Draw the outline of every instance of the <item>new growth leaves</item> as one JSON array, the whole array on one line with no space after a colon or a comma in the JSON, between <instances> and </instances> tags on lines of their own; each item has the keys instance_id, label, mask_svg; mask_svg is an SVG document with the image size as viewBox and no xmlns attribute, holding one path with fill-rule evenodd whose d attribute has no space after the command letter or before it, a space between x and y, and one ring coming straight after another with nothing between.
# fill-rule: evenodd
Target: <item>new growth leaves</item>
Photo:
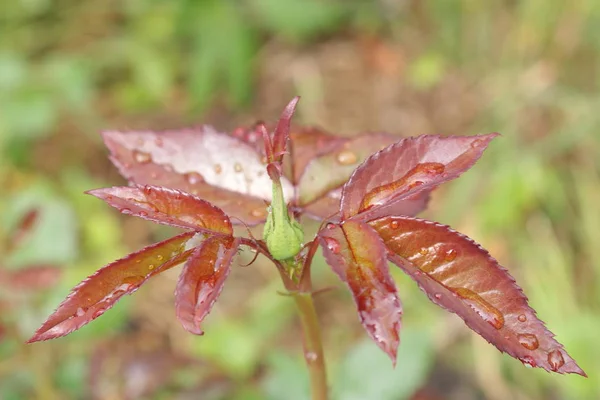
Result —
<instances>
[{"instance_id":1,"label":"new growth leaves","mask_svg":"<svg viewBox=\"0 0 600 400\"><path fill-rule=\"evenodd\" d=\"M502 351L507 353L529 366L540 367L552 372L585 374L545 327L528 304L527 299L508 271L502 267L483 248L467 237L443 225L410 217L425 208L430 192L440 184L457 177L469 168L478 160L489 143L497 134L460 137L423 136L403 139L375 154L358 167L343 187L340 207L341 223L331 223L318 234L327 261L353 292L362 324L380 347L394 359L398 342L397 330L400 325L401 310L396 300L395 287L382 284L388 281L387 266L380 261L382 253L412 277L433 302L460 316L468 326ZM371 297L378 296L389 301L364 302L365 295ZM355 240L357 228L363 235L361 240ZM378 334L374 334L373 326L379 327Z\"/></svg>"},{"instance_id":2,"label":"new growth leaves","mask_svg":"<svg viewBox=\"0 0 600 400\"><path fill-rule=\"evenodd\" d=\"M455 178L475 164L496 134L446 137L426 135L401 139L384 133L365 134L351 138L336 137L317 128L289 127L297 103L297 97L287 105L271 135L263 124L248 128L238 128L230 135L207 126L175 131L104 132L103 136L113 162L130 185L89 191L123 213L188 230L178 236L155 244L105 266L79 284L29 341L45 340L65 335L98 317L124 295L133 293L150 278L179 264L184 264L176 289L176 315L186 330L202 335L201 323L220 294L240 244L250 246L270 258L282 270L280 262L269 251L266 241L235 237L232 224L256 225L266 221L268 204L273 201L273 182L280 186L281 216L287 211L291 221L305 215L327 222L313 241L305 244L311 250L299 253L295 262L304 268L298 276L309 276L310 263L317 245L321 246L326 260L353 295L361 321L370 337L395 361L400 338L402 308L396 287L390 276L387 261L391 261L412 277L433 302L461 317L467 325L499 349L529 365L560 373L585 374L541 322L510 274L480 246L470 239L446 226L413 217L426 207L431 191L441 184ZM282 275L288 288L294 281Z\"/></svg>"}]
</instances>

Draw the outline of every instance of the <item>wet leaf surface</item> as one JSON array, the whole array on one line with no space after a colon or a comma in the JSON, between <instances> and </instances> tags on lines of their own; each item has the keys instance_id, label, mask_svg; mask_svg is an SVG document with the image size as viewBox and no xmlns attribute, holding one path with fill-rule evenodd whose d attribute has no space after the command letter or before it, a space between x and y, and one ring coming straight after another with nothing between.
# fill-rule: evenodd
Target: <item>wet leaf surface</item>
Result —
<instances>
[{"instance_id":1,"label":"wet leaf surface","mask_svg":"<svg viewBox=\"0 0 600 400\"><path fill-rule=\"evenodd\" d=\"M187 331L199 335L204 334L199 325L210 311L214 303L221 292L225 281L229 273L233 258L237 253L239 241L232 238L212 237L207 239L195 249L185 265L179 279L176 289L176 312L179 320Z\"/></svg>"},{"instance_id":2,"label":"wet leaf surface","mask_svg":"<svg viewBox=\"0 0 600 400\"><path fill-rule=\"evenodd\" d=\"M489 143L498 134L492 133L487 135L445 137L430 135L406 138L372 155L355 171L344 186L341 203L342 219L347 219L359 213L377 213L377 208L387 204L389 213L400 214L403 209L414 207L401 204L403 200L421 196L424 200L426 194L440 184L455 178L468 169L478 160ZM426 200L421 206L413 209L418 210L426 205Z\"/></svg>"},{"instance_id":3,"label":"wet leaf surface","mask_svg":"<svg viewBox=\"0 0 600 400\"><path fill-rule=\"evenodd\" d=\"M488 252L472 240L444 225L420 219L405 217L386 217L369 223L381 236L392 255L390 259L411 276L434 303L460 316L468 326L502 351L518 359L526 365L560 373L585 374L537 317L535 312L528 304L527 298L507 270L500 265Z\"/></svg>"},{"instance_id":4,"label":"wet leaf surface","mask_svg":"<svg viewBox=\"0 0 600 400\"><path fill-rule=\"evenodd\" d=\"M252 146L232 136L218 132L208 125L198 128L175 131L155 132L124 132L110 131L103 134L104 141L111 152L111 159L125 178L137 184L161 186L182 190L197 196L219 207L228 215L238 217L250 225L263 222L266 216L265 201L269 201L271 196L271 181L266 173L261 154ZM291 196L291 184L284 178L283 186L287 196Z\"/></svg>"},{"instance_id":5,"label":"wet leaf surface","mask_svg":"<svg viewBox=\"0 0 600 400\"><path fill-rule=\"evenodd\" d=\"M186 242L192 238L195 232L187 232L172 238L147 247L140 251L133 253L102 268L75 287L66 299L62 302L54 313L46 320L29 341L29 343L64 336L97 318L114 305L123 295L133 293L151 277L184 261L190 253L185 251Z\"/></svg>"},{"instance_id":6,"label":"wet leaf surface","mask_svg":"<svg viewBox=\"0 0 600 400\"><path fill-rule=\"evenodd\" d=\"M326 260L335 272L349 287L354 297L361 322L371 337L377 344L395 363L400 331L402 310L395 285L389 273L385 246L377 233L365 223L352 221L348 221L342 225L328 224L326 228L319 232L320 243Z\"/></svg>"},{"instance_id":7,"label":"wet leaf surface","mask_svg":"<svg viewBox=\"0 0 600 400\"><path fill-rule=\"evenodd\" d=\"M370 134L359 136L336 144L330 151L319 155L315 154L316 157L308 161L298 183L298 204L302 206L310 203L325 195L330 191L338 188L345 183L359 164L375 152L397 141L399 138L386 134Z\"/></svg>"},{"instance_id":8,"label":"wet leaf surface","mask_svg":"<svg viewBox=\"0 0 600 400\"><path fill-rule=\"evenodd\" d=\"M185 192L177 190L151 186L136 186L134 187L116 187L92 190L87 192L103 200L123 213L132 215L163 224L212 233L231 235L233 231L229 218L218 208L205 201Z\"/></svg>"}]
</instances>

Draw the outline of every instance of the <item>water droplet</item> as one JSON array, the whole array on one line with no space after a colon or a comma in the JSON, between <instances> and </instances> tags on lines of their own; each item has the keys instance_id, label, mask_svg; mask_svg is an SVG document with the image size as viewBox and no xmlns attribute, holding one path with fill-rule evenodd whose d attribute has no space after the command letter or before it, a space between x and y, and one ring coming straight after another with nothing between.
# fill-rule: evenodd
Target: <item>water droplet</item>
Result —
<instances>
[{"instance_id":1,"label":"water droplet","mask_svg":"<svg viewBox=\"0 0 600 400\"><path fill-rule=\"evenodd\" d=\"M444 165L440 163L434 162L427 162L425 163L421 163L419 164L415 167L413 172L416 173L421 172L425 173L429 175L438 175L443 173L445 169Z\"/></svg>"},{"instance_id":2,"label":"water droplet","mask_svg":"<svg viewBox=\"0 0 600 400\"><path fill-rule=\"evenodd\" d=\"M164 256L159 254L159 255L156 256L156 257L158 261L162 261L164 258Z\"/></svg>"},{"instance_id":3,"label":"water droplet","mask_svg":"<svg viewBox=\"0 0 600 400\"><path fill-rule=\"evenodd\" d=\"M525 334L518 334L517 337L518 339L520 344L524 347L529 350L534 350L538 348L539 347L539 343L537 338L535 335L527 333L523 333Z\"/></svg>"},{"instance_id":4,"label":"water droplet","mask_svg":"<svg viewBox=\"0 0 600 400\"><path fill-rule=\"evenodd\" d=\"M524 314L521 314L517 317L518 321L523 322L524 322L528 319L527 318Z\"/></svg>"},{"instance_id":5,"label":"water droplet","mask_svg":"<svg viewBox=\"0 0 600 400\"><path fill-rule=\"evenodd\" d=\"M355 164L357 161L357 157L355 153L349 150L344 150L337 154L336 158L337 162L341 164L342 165L348 165Z\"/></svg>"},{"instance_id":6,"label":"water droplet","mask_svg":"<svg viewBox=\"0 0 600 400\"><path fill-rule=\"evenodd\" d=\"M424 247L419 250L419 253L423 256L427 255L429 251L428 248Z\"/></svg>"},{"instance_id":7,"label":"water droplet","mask_svg":"<svg viewBox=\"0 0 600 400\"><path fill-rule=\"evenodd\" d=\"M243 171L243 168L241 164L236 162L234 165L234 171L239 173Z\"/></svg>"},{"instance_id":8,"label":"water droplet","mask_svg":"<svg viewBox=\"0 0 600 400\"><path fill-rule=\"evenodd\" d=\"M135 161L141 164L145 164L150 162L151 161L152 161L151 155L147 153L135 150L133 152L133 156Z\"/></svg>"},{"instance_id":9,"label":"water droplet","mask_svg":"<svg viewBox=\"0 0 600 400\"><path fill-rule=\"evenodd\" d=\"M470 146L475 149L479 147L485 143L485 140L483 139L476 139L471 142Z\"/></svg>"},{"instance_id":10,"label":"water droplet","mask_svg":"<svg viewBox=\"0 0 600 400\"><path fill-rule=\"evenodd\" d=\"M335 229L337 225L332 223L327 223L326 225L326 229L331 230Z\"/></svg>"},{"instance_id":11,"label":"water droplet","mask_svg":"<svg viewBox=\"0 0 600 400\"><path fill-rule=\"evenodd\" d=\"M189 184L194 185L200 183L204 181L204 179L202 175L196 172L190 172L183 175Z\"/></svg>"},{"instance_id":12,"label":"water droplet","mask_svg":"<svg viewBox=\"0 0 600 400\"><path fill-rule=\"evenodd\" d=\"M145 211L140 211L139 214L140 217L147 217L148 215L149 214Z\"/></svg>"},{"instance_id":13,"label":"water droplet","mask_svg":"<svg viewBox=\"0 0 600 400\"><path fill-rule=\"evenodd\" d=\"M81 317L81 316L85 315L86 311L87 310L81 307L78 307L76 311L76 315L77 317Z\"/></svg>"},{"instance_id":14,"label":"water droplet","mask_svg":"<svg viewBox=\"0 0 600 400\"><path fill-rule=\"evenodd\" d=\"M155 142L156 146L161 147L163 147L164 143L162 138L158 137L155 140Z\"/></svg>"},{"instance_id":15,"label":"water droplet","mask_svg":"<svg viewBox=\"0 0 600 400\"><path fill-rule=\"evenodd\" d=\"M445 261L450 262L456 259L458 253L457 252L455 249L448 249L445 253L445 258L444 256Z\"/></svg>"},{"instance_id":16,"label":"water droplet","mask_svg":"<svg viewBox=\"0 0 600 400\"><path fill-rule=\"evenodd\" d=\"M149 264L148 267L149 270L153 270L155 267L155 265L153 264Z\"/></svg>"},{"instance_id":17,"label":"water droplet","mask_svg":"<svg viewBox=\"0 0 600 400\"><path fill-rule=\"evenodd\" d=\"M266 209L264 208L256 208L250 212L253 217L265 217L266 215Z\"/></svg>"},{"instance_id":18,"label":"water droplet","mask_svg":"<svg viewBox=\"0 0 600 400\"><path fill-rule=\"evenodd\" d=\"M552 350L548 355L548 361L552 370L556 372L559 369L563 366L565 362L562 353L558 350Z\"/></svg>"},{"instance_id":19,"label":"water droplet","mask_svg":"<svg viewBox=\"0 0 600 400\"><path fill-rule=\"evenodd\" d=\"M100 316L106 311L106 308L102 307L94 311L93 316L92 314L92 319L98 318Z\"/></svg>"},{"instance_id":20,"label":"water droplet","mask_svg":"<svg viewBox=\"0 0 600 400\"><path fill-rule=\"evenodd\" d=\"M132 213L131 209L127 208L123 208L119 211L122 211L120 212L127 215L132 214Z\"/></svg>"},{"instance_id":21,"label":"water droplet","mask_svg":"<svg viewBox=\"0 0 600 400\"><path fill-rule=\"evenodd\" d=\"M219 164L215 164L214 166L214 170L216 174L220 174L222 171L222 166Z\"/></svg>"},{"instance_id":22,"label":"water droplet","mask_svg":"<svg viewBox=\"0 0 600 400\"><path fill-rule=\"evenodd\" d=\"M435 299L439 299L438 300L442 298L442 295L439 293L435 293L434 295Z\"/></svg>"},{"instance_id":23,"label":"water droplet","mask_svg":"<svg viewBox=\"0 0 600 400\"><path fill-rule=\"evenodd\" d=\"M316 361L318 357L316 353L312 352L306 352L305 354L305 358L307 361L307 362L311 363Z\"/></svg>"},{"instance_id":24,"label":"water droplet","mask_svg":"<svg viewBox=\"0 0 600 400\"><path fill-rule=\"evenodd\" d=\"M408 187L410 189L412 189L416 187L424 184L424 182L422 181L417 180L409 184Z\"/></svg>"},{"instance_id":25,"label":"water droplet","mask_svg":"<svg viewBox=\"0 0 600 400\"><path fill-rule=\"evenodd\" d=\"M471 290L464 288L457 288L459 289L454 289L456 294L467 302L471 308L475 311L487 322L495 328L500 329L505 325L504 317L500 311L476 293Z\"/></svg>"},{"instance_id":26,"label":"water droplet","mask_svg":"<svg viewBox=\"0 0 600 400\"><path fill-rule=\"evenodd\" d=\"M520 358L519 359L526 367L531 368L536 367L537 365L535 361L531 356L527 355Z\"/></svg>"},{"instance_id":27,"label":"water droplet","mask_svg":"<svg viewBox=\"0 0 600 400\"><path fill-rule=\"evenodd\" d=\"M340 246L339 242L335 239L328 237L324 237L325 242L327 247L331 252L335 254L339 254L340 250Z\"/></svg>"},{"instance_id":28,"label":"water droplet","mask_svg":"<svg viewBox=\"0 0 600 400\"><path fill-rule=\"evenodd\" d=\"M399 221L395 220L392 220L390 224L390 228L393 229L397 229L399 226Z\"/></svg>"}]
</instances>

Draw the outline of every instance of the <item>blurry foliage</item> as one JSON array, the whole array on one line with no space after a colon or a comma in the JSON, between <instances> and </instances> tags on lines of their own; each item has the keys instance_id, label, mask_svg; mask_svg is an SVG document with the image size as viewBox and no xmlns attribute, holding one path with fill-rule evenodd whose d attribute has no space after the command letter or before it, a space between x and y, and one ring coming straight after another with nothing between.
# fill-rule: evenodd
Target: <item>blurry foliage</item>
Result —
<instances>
[{"instance_id":1,"label":"blurry foliage","mask_svg":"<svg viewBox=\"0 0 600 400\"><path fill-rule=\"evenodd\" d=\"M268 63L266 45L273 43L307 54L317 52L319 43L374 36L403 50L397 79L414 98L427 112L410 109L411 119L435 120L443 110L431 109L430 99L450 93L442 105L457 105L457 114L441 121L463 120L462 115L474 115L459 133L442 126L442 133L463 134L496 130L503 133L478 165L478 172L467 173L436 196L428 213L477 239L511 269L530 297L530 302L591 377L557 377L523 367L471 335L457 317L444 317L407 278L397 277L407 313L405 326L424 326L438 351L432 356L405 329L397 369L410 372L437 398L600 399L597 334L600 330L600 211L600 142L599 137L600 3L592 1L542 0L515 2L378 0L373 2L320 0L152 0L116 1L34 0L0 2L0 228L7 233L30 204L48 208L28 240L40 244L2 260L2 268L18 269L35 260L58 262L64 277L53 289L19 296L19 311L0 309L0 399L69 399L119 397L120 389L109 385L108 392L95 392L88 382L98 344L141 329L125 322L136 304L127 300L81 331L54 343L26 346L22 343L76 282L102 265L126 253L133 239L149 243L148 235L163 236L161 231L144 232L122 225L123 219L81 191L118 182L95 164L65 166L58 159L59 172L32 168L52 156L53 147L82 135L94 136L102 128L164 112L179 116L182 123L202 121L202 114L217 104L234 113L260 96L257 74ZM306 398L301 359L285 350L297 348L271 339L283 335L298 340L298 328L287 312L288 299L274 294L275 277L266 276L272 282L249 298L266 296L267 300L235 299L248 312L238 319L217 308L207 321L207 335L181 344L192 356L207 363L180 370L150 398L279 399L285 386L287 398ZM320 310L329 333L325 341L333 379L340 374L358 375L345 362L357 352L364 352L364 371L387 377L389 362L369 361L380 353L355 344L362 333L354 315L344 315L350 298L336 291L323 295ZM321 81L295 80L295 89L307 98L321 96ZM145 369L131 369L132 381L144 386ZM465 83L468 92L450 92L448 83ZM148 346L152 339L127 336L132 343ZM372 81L359 78L346 84L372 85ZM341 93L339 102L361 100ZM475 106L461 95L475 93ZM0 301L12 295L0 286ZM39 144L48 140L56 142L40 151ZM406 374L389 382L406 384ZM402 370L407 357L412 358L411 369ZM110 362L101 375L115 370ZM343 110L342 116L353 117L351 110ZM395 389L410 396L411 389ZM369 389L365 383L354 394ZM392 113L403 111L394 103Z\"/></svg>"}]
</instances>

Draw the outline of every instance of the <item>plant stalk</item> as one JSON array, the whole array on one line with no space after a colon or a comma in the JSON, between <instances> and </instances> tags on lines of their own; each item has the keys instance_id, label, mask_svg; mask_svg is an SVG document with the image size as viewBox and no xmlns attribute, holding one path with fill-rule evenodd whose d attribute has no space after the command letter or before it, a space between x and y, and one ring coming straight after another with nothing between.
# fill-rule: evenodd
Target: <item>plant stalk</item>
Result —
<instances>
[{"instance_id":1,"label":"plant stalk","mask_svg":"<svg viewBox=\"0 0 600 400\"><path fill-rule=\"evenodd\" d=\"M325 362L321 338L320 325L318 319L311 292L301 292L295 292L293 295L299 314L303 332L303 336L304 356L309 372L312 400L328 400L328 392Z\"/></svg>"}]
</instances>

